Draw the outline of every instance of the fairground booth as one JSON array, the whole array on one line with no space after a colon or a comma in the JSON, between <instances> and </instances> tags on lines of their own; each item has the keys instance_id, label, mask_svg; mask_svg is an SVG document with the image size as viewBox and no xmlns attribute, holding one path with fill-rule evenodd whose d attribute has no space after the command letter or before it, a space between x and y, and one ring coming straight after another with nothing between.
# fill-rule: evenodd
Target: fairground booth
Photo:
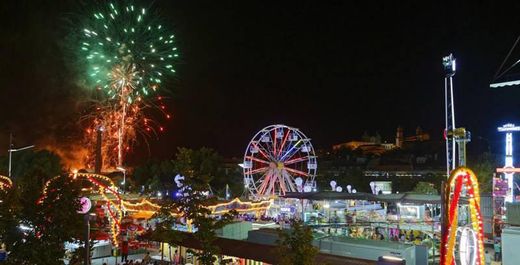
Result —
<instances>
[{"instance_id":1,"label":"fairground booth","mask_svg":"<svg viewBox=\"0 0 520 265\"><path fill-rule=\"evenodd\" d=\"M350 251L349 255L353 257L369 259L377 256L373 248L376 247L382 254L388 252L401 253L405 256L422 256L431 260L438 258L439 253L438 248L441 230L439 221L441 198L437 195L415 194L411 193L391 194L346 193L342 192L324 191L325 192L289 193L282 197L293 199L298 199L302 206L297 214L304 220L307 225L313 227L316 239L326 240L331 248L336 244L340 245L348 244Z\"/></svg>"}]
</instances>

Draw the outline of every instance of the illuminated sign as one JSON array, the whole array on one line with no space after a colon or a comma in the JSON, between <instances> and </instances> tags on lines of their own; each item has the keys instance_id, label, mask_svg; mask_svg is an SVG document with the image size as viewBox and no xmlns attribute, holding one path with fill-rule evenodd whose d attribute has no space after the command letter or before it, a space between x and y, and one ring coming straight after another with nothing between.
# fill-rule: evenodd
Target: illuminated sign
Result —
<instances>
[{"instance_id":1,"label":"illuminated sign","mask_svg":"<svg viewBox=\"0 0 520 265\"><path fill-rule=\"evenodd\" d=\"M509 124L506 124L501 127L499 127L497 128L499 132L505 132L516 131L520 131L520 126L515 126L515 125L511 123L507 123Z\"/></svg>"},{"instance_id":2,"label":"illuminated sign","mask_svg":"<svg viewBox=\"0 0 520 265\"><path fill-rule=\"evenodd\" d=\"M493 181L493 196L498 197L504 197L507 195L508 191L508 184L507 180L505 180L498 178L494 178Z\"/></svg>"},{"instance_id":3,"label":"illuminated sign","mask_svg":"<svg viewBox=\"0 0 520 265\"><path fill-rule=\"evenodd\" d=\"M92 204L89 198L85 197L81 197L80 200L81 209L78 211L77 212L81 214L85 214L91 210Z\"/></svg>"},{"instance_id":4,"label":"illuminated sign","mask_svg":"<svg viewBox=\"0 0 520 265\"><path fill-rule=\"evenodd\" d=\"M391 194L392 192L392 182L390 181L373 181L374 183L375 190L378 191L377 193L379 193L380 190L382 194Z\"/></svg>"}]
</instances>

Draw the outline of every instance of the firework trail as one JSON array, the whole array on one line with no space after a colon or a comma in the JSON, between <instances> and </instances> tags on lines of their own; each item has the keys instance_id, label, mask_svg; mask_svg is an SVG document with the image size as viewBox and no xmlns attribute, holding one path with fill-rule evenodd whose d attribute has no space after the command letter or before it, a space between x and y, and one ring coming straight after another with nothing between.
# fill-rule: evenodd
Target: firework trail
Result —
<instances>
[{"instance_id":1,"label":"firework trail","mask_svg":"<svg viewBox=\"0 0 520 265\"><path fill-rule=\"evenodd\" d=\"M161 111L166 118L172 117L165 110L160 93L164 79L171 75L175 74L174 65L178 56L174 41L175 37L162 25L159 17L151 13L145 8L134 6L131 1L121 1L99 6L97 11L84 20L80 36L80 61L86 75L87 86L97 89L100 95L91 109L81 120L87 124L86 139L89 146L95 147L96 130L103 130L103 139L102 152L104 156L104 165L110 167L122 166L125 152L129 151L139 135L150 136L164 129L147 114L146 109L155 109ZM89 156L87 160L92 161L93 156ZM127 5L118 5L122 3Z\"/></svg>"}]
</instances>

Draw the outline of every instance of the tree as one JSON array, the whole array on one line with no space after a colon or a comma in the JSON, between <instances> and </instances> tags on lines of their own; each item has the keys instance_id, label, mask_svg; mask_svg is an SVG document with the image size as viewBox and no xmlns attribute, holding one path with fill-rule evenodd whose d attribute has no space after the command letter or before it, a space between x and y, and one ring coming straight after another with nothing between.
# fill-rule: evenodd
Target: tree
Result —
<instances>
[{"instance_id":1,"label":"tree","mask_svg":"<svg viewBox=\"0 0 520 265\"><path fill-rule=\"evenodd\" d=\"M193 235L200 245L199 251L191 251L203 265L212 265L216 260L215 256L219 254L220 250L214 243L217 238L216 230L221 228L230 223L234 218L237 212L233 211L222 215L218 218L212 216L211 211L205 206L215 203L215 197L209 197L208 192L209 184L218 168L218 155L211 149L203 148L199 150L195 150L184 148L179 148L177 153L176 158L173 162L177 172L185 177L183 195L176 200L166 200L163 204L160 212L156 215L161 221L158 226L158 230L152 233L152 238L165 239L166 242L170 242L181 241L179 234L173 231L175 224L184 223L189 227L193 227ZM173 217L172 212L179 213ZM164 234L171 238L164 238Z\"/></svg>"},{"instance_id":2,"label":"tree","mask_svg":"<svg viewBox=\"0 0 520 265\"><path fill-rule=\"evenodd\" d=\"M215 203L214 197L208 199L202 190L195 188L190 191L190 195L181 198L177 204L181 214L181 217L190 222L192 227L197 230L193 234L201 246L200 251L196 252L192 252L203 265L212 265L216 260L215 255L220 254L220 249L214 243L217 238L216 230L222 228L226 225L232 222L236 214L235 210L224 214L217 218L211 215L211 211L206 206L206 205Z\"/></svg>"},{"instance_id":3,"label":"tree","mask_svg":"<svg viewBox=\"0 0 520 265\"><path fill-rule=\"evenodd\" d=\"M175 175L175 169L171 160L166 160L160 161L154 160L150 160L145 163L135 168L132 179L134 179L137 190L140 190L140 186L145 186L145 190L151 189L151 191L154 191L165 188L171 188L173 184L172 183L173 178Z\"/></svg>"},{"instance_id":4,"label":"tree","mask_svg":"<svg viewBox=\"0 0 520 265\"><path fill-rule=\"evenodd\" d=\"M59 156L47 151L39 151L37 152L29 152L18 159L14 184L9 190L0 193L2 201L0 224L1 241L5 243L9 256L6 264L63 264L63 259L65 252L64 243L74 241L81 236L82 217L76 212L79 208L79 198L81 190L78 183L67 174L59 175L61 167ZM43 193L44 184L52 178L54 180L47 186L46 193Z\"/></svg>"},{"instance_id":5,"label":"tree","mask_svg":"<svg viewBox=\"0 0 520 265\"><path fill-rule=\"evenodd\" d=\"M198 150L196 150L185 148L178 148L175 161L173 161L174 167L178 173L188 178L192 178L190 181L194 184L208 184L216 177L221 162L221 158L215 150L203 147Z\"/></svg>"},{"instance_id":6,"label":"tree","mask_svg":"<svg viewBox=\"0 0 520 265\"><path fill-rule=\"evenodd\" d=\"M278 256L278 265L313 265L317 254L318 254L318 249L312 245L313 236L311 228L307 226L304 226L303 222L299 220L293 220L291 224L291 229L287 231L279 230L279 236L277 252Z\"/></svg>"},{"instance_id":7,"label":"tree","mask_svg":"<svg viewBox=\"0 0 520 265\"><path fill-rule=\"evenodd\" d=\"M497 166L498 162L495 156L488 152L483 152L485 153L480 154L476 160L472 161L468 161L469 167L473 170L476 175L478 179L481 192L492 192L492 182L493 174Z\"/></svg>"},{"instance_id":8,"label":"tree","mask_svg":"<svg viewBox=\"0 0 520 265\"><path fill-rule=\"evenodd\" d=\"M423 194L434 194L434 195L438 194L438 192L433 183L425 182L421 181L417 183L417 184L413 190L413 192Z\"/></svg>"}]
</instances>

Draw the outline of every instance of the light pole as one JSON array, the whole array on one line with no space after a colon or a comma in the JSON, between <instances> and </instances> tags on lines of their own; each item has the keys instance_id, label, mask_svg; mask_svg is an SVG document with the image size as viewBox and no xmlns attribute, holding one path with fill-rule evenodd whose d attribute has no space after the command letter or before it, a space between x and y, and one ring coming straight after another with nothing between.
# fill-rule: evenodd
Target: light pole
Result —
<instances>
[{"instance_id":1,"label":"light pole","mask_svg":"<svg viewBox=\"0 0 520 265\"><path fill-rule=\"evenodd\" d=\"M120 166L119 166L115 169L117 169L122 172L123 172L124 179L123 180L121 184L123 185L123 194L125 193L126 179L126 169Z\"/></svg>"},{"instance_id":2,"label":"light pole","mask_svg":"<svg viewBox=\"0 0 520 265\"><path fill-rule=\"evenodd\" d=\"M10 142L8 152L9 158L8 173L8 177L11 177L12 163L12 153L24 150L35 147L34 145L31 145L20 148L13 148L12 137L12 133L10 136Z\"/></svg>"}]
</instances>

